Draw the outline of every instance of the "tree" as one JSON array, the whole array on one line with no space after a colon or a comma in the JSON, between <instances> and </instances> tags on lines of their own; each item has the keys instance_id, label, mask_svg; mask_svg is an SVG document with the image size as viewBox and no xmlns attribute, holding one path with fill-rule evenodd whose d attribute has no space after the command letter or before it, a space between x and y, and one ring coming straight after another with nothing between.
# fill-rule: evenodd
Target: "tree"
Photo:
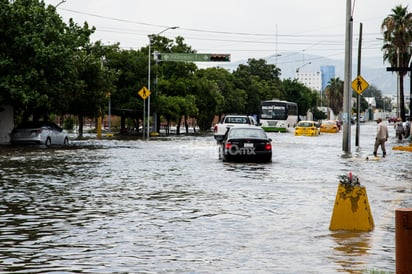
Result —
<instances>
[{"instance_id":1,"label":"tree","mask_svg":"<svg viewBox=\"0 0 412 274\"><path fill-rule=\"evenodd\" d=\"M382 48L383 52L383 61L389 61L392 67L408 67L411 56L411 52L410 45L412 41L412 13L408 13L407 7L403 7L400 5L392 9L392 14L388 15L383 21L381 27L383 34L384 44ZM400 115L403 121L405 121L404 89L403 80L408 71L399 71L400 82L399 85L399 91Z\"/></svg>"},{"instance_id":2,"label":"tree","mask_svg":"<svg viewBox=\"0 0 412 274\"><path fill-rule=\"evenodd\" d=\"M383 108L383 100L382 93L376 86L372 85L370 85L361 95L362 98L368 97L372 97L375 98L376 104L376 108L381 109ZM362 112L362 107L361 110Z\"/></svg>"},{"instance_id":3,"label":"tree","mask_svg":"<svg viewBox=\"0 0 412 274\"><path fill-rule=\"evenodd\" d=\"M245 112L248 114L256 114L260 112L260 105L261 101L270 99L279 98L281 82L279 78L280 70L274 65L267 64L265 59L261 59L257 60L252 58L248 60L247 65L241 64L233 73L236 88L245 91L247 95L247 102L245 105Z\"/></svg>"},{"instance_id":4,"label":"tree","mask_svg":"<svg viewBox=\"0 0 412 274\"><path fill-rule=\"evenodd\" d=\"M218 87L216 82L209 80L204 77L200 77L195 80L192 87L193 93L196 99L196 105L198 109L198 114L195 118L197 119L200 130L205 131L210 130L215 115L219 100L220 101L223 99Z\"/></svg>"},{"instance_id":5,"label":"tree","mask_svg":"<svg viewBox=\"0 0 412 274\"><path fill-rule=\"evenodd\" d=\"M315 111L316 107L317 97L318 96L316 92L314 92L303 84L299 82L295 79L293 80L289 79L285 79L282 84L282 94L280 99L288 101L298 103L298 111L300 116L306 116L308 110Z\"/></svg>"},{"instance_id":6,"label":"tree","mask_svg":"<svg viewBox=\"0 0 412 274\"><path fill-rule=\"evenodd\" d=\"M247 102L247 95L245 91L241 89L235 88L234 78L233 74L227 70L223 68L219 68L213 67L214 68L201 69L196 72L196 74L199 78L204 77L209 80L213 81L217 84L222 100L217 102L218 103L216 113L219 117L219 121L221 115L229 113L244 113Z\"/></svg>"},{"instance_id":7,"label":"tree","mask_svg":"<svg viewBox=\"0 0 412 274\"><path fill-rule=\"evenodd\" d=\"M78 138L82 138L83 128L83 117L92 117L96 118L103 115L107 105L107 99L108 93L112 93L115 89L113 84L115 81L117 76L115 71L108 68L105 64L105 56L107 49L106 47L102 46L100 42L93 43L95 44L86 45L83 50L78 52L77 65L78 78L80 85L75 88L71 94L71 99L69 100L70 110L69 108L70 113L78 116L79 120L79 129Z\"/></svg>"},{"instance_id":8,"label":"tree","mask_svg":"<svg viewBox=\"0 0 412 274\"><path fill-rule=\"evenodd\" d=\"M121 133L126 132L126 119L131 119L134 128L138 131L140 123L138 122L144 120L143 106L144 100L138 95L138 91L145 86L147 86L147 55L144 51L128 50L120 50L118 46L112 46L111 50L107 51L105 56L106 60L105 65L116 72L117 78L115 82L116 92L111 95L111 106L113 114L121 116Z\"/></svg>"},{"instance_id":9,"label":"tree","mask_svg":"<svg viewBox=\"0 0 412 274\"><path fill-rule=\"evenodd\" d=\"M88 43L94 28L89 28L86 23L82 28L75 24L72 19L67 26L57 13L55 7L50 5L46 7L43 1L33 0L26 0L6 1L2 0L0 4L0 34L2 38L0 44L0 101L14 106L17 120L27 120L30 116L35 120L42 118L46 121L52 113L62 114L70 113L70 107L77 98L73 95L85 86L84 79L79 78L80 73L84 68L80 64L85 55L83 50ZM94 105L89 105L89 109L93 109Z\"/></svg>"},{"instance_id":10,"label":"tree","mask_svg":"<svg viewBox=\"0 0 412 274\"><path fill-rule=\"evenodd\" d=\"M335 78L331 78L329 82L325 89L325 95L327 99L330 108L331 108L335 115L342 111L343 107L343 81L339 79L339 77Z\"/></svg>"}]
</instances>

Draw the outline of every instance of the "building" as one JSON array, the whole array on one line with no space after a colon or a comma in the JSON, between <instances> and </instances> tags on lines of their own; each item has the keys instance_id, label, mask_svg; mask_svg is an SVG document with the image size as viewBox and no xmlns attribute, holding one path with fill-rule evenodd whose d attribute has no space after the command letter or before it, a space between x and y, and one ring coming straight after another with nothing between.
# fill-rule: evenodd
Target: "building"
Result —
<instances>
[{"instance_id":1,"label":"building","mask_svg":"<svg viewBox=\"0 0 412 274\"><path fill-rule=\"evenodd\" d=\"M297 69L295 78L301 83L305 85L307 87L312 89L323 93L326 87L329 83L332 78L335 78L335 67L333 66L321 66L320 69L320 73L319 71L315 72L301 71L300 69Z\"/></svg>"},{"instance_id":2,"label":"building","mask_svg":"<svg viewBox=\"0 0 412 274\"><path fill-rule=\"evenodd\" d=\"M323 93L324 92L326 87L329 83L331 79L335 78L335 66L328 65L330 66L321 66L321 69L322 85L321 89Z\"/></svg>"},{"instance_id":3,"label":"building","mask_svg":"<svg viewBox=\"0 0 412 274\"><path fill-rule=\"evenodd\" d=\"M319 92L322 90L322 81L321 72L308 72L297 70L296 75L296 77L297 81L303 84L307 87L313 90L315 90Z\"/></svg>"}]
</instances>

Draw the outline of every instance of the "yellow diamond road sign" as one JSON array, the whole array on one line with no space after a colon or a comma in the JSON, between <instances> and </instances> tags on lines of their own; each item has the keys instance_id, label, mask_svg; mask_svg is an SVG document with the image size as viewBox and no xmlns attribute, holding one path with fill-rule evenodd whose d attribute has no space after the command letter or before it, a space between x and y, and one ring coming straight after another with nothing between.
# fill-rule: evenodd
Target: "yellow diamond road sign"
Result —
<instances>
[{"instance_id":1,"label":"yellow diamond road sign","mask_svg":"<svg viewBox=\"0 0 412 274\"><path fill-rule=\"evenodd\" d=\"M359 94L360 94L368 88L369 86L368 82L359 75L353 80L351 86L353 90L354 90Z\"/></svg>"},{"instance_id":2,"label":"yellow diamond road sign","mask_svg":"<svg viewBox=\"0 0 412 274\"><path fill-rule=\"evenodd\" d=\"M143 99L144 100L148 97L149 97L151 93L150 90L149 90L144 86L140 91L139 89L138 95L140 95Z\"/></svg>"}]
</instances>

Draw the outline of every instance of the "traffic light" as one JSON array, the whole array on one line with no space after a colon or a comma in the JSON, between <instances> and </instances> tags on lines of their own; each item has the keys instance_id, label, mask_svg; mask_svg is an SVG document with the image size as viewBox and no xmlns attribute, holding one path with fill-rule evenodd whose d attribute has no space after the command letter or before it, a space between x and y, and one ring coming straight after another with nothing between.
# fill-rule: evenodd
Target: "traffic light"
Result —
<instances>
[{"instance_id":1,"label":"traffic light","mask_svg":"<svg viewBox=\"0 0 412 274\"><path fill-rule=\"evenodd\" d=\"M230 62L230 54L211 54L210 57L210 61L219 62Z\"/></svg>"}]
</instances>

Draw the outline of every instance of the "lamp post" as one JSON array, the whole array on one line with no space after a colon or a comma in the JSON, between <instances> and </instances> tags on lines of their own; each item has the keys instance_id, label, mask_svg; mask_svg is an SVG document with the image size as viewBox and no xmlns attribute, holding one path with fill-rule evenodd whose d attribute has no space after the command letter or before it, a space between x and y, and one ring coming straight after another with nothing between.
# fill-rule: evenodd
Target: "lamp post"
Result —
<instances>
[{"instance_id":1,"label":"lamp post","mask_svg":"<svg viewBox=\"0 0 412 274\"><path fill-rule=\"evenodd\" d=\"M180 28L177 26L172 26L174 27L169 27L156 34L154 34L148 35L149 41L148 60L148 89L150 92L151 86L151 48L152 38L158 36L166 31L171 29L175 29ZM147 139L149 139L150 133L150 95L148 96L147 119Z\"/></svg>"}]
</instances>

